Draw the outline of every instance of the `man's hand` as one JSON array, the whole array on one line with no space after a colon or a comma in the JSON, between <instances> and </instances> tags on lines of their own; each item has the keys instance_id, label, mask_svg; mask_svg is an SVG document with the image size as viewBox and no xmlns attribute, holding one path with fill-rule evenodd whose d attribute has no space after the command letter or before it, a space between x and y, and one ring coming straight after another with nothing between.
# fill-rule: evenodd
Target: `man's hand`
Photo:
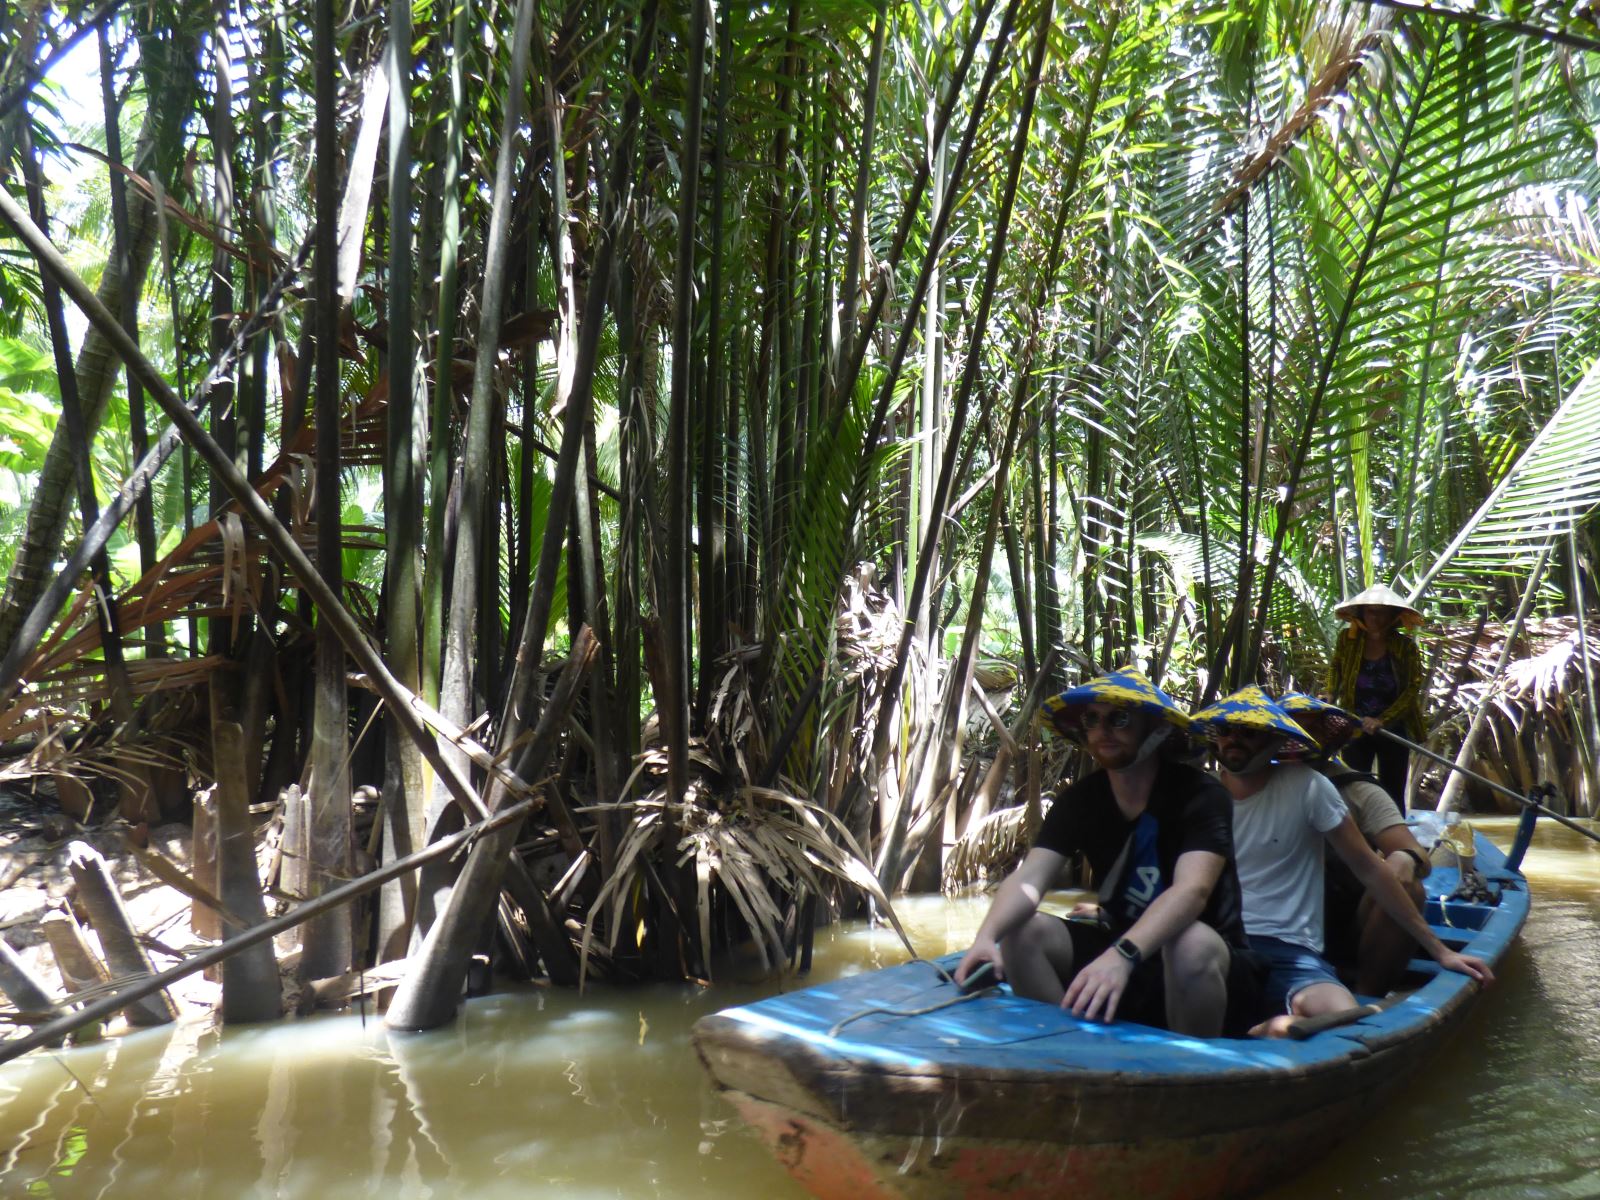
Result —
<instances>
[{"instance_id":1,"label":"man's hand","mask_svg":"<svg viewBox=\"0 0 1600 1200\"><path fill-rule=\"evenodd\" d=\"M958 986L964 985L970 976L986 964L992 967L994 983L1005 979L1004 967L999 946L994 940L982 939L974 943L964 955L957 967L954 976L955 981Z\"/></svg>"},{"instance_id":2,"label":"man's hand","mask_svg":"<svg viewBox=\"0 0 1600 1200\"><path fill-rule=\"evenodd\" d=\"M1079 902L1073 906L1069 913L1069 917L1089 920L1100 921L1104 920L1103 910L1099 904L1091 902Z\"/></svg>"},{"instance_id":3,"label":"man's hand","mask_svg":"<svg viewBox=\"0 0 1600 1200\"><path fill-rule=\"evenodd\" d=\"M1437 960L1440 966L1445 969L1468 975L1485 987L1492 986L1495 978L1491 968L1479 958L1448 950L1444 954L1439 956Z\"/></svg>"},{"instance_id":4,"label":"man's hand","mask_svg":"<svg viewBox=\"0 0 1600 1200\"><path fill-rule=\"evenodd\" d=\"M1361 717L1361 723L1363 730L1366 734L1375 736L1379 734L1383 728L1383 724L1377 717Z\"/></svg>"},{"instance_id":5,"label":"man's hand","mask_svg":"<svg viewBox=\"0 0 1600 1200\"><path fill-rule=\"evenodd\" d=\"M1062 1001L1062 1007L1083 1019L1113 1021L1121 998L1134 969L1133 964L1113 948L1106 951L1089 963L1075 975Z\"/></svg>"}]
</instances>

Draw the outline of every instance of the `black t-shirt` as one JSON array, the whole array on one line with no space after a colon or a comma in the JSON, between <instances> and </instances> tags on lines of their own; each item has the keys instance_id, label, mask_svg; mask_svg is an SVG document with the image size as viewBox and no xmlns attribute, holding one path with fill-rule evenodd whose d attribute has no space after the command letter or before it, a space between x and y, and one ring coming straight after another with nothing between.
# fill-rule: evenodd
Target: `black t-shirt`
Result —
<instances>
[{"instance_id":1,"label":"black t-shirt","mask_svg":"<svg viewBox=\"0 0 1600 1200\"><path fill-rule=\"evenodd\" d=\"M1172 884L1176 860L1183 853L1199 850L1221 855L1226 863L1200 917L1231 945L1245 946L1241 892L1234 859L1232 830L1233 800L1219 780L1194 767L1163 760L1153 783L1145 815L1129 822L1117 806L1108 774L1100 769L1059 791L1034 845L1068 856L1081 850L1102 886L1131 837L1134 844L1114 896L1102 900L1113 933L1119 936L1133 924L1153 897Z\"/></svg>"}]
</instances>

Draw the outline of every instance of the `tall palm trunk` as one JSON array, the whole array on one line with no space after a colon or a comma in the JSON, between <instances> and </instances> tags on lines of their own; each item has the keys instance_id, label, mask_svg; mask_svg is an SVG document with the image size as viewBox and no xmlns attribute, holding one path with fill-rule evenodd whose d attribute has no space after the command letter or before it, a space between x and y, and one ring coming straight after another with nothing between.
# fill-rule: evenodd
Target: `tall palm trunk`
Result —
<instances>
[{"instance_id":1,"label":"tall palm trunk","mask_svg":"<svg viewBox=\"0 0 1600 1200\"><path fill-rule=\"evenodd\" d=\"M1048 44L1051 3L1047 0L1041 15L1013 145L984 276L966 350L964 367L953 405L944 456L933 496L933 511L943 514L949 501L966 420L983 361L984 340L1008 243L1009 231L1023 160L1031 138L1037 88ZM914 629L909 623L903 629L892 666L885 681L872 751L874 763L884 764L894 727L892 715L898 700ZM878 866L879 883L887 890L897 885L906 833L911 815L909 802L898 803ZM911 590L906 602L906 609L914 612L930 586L937 536L927 536L920 550ZM1004 39L994 52L1001 57Z\"/></svg>"},{"instance_id":2,"label":"tall palm trunk","mask_svg":"<svg viewBox=\"0 0 1600 1200\"><path fill-rule=\"evenodd\" d=\"M388 210L390 215L388 344L389 394L385 474L385 582L387 650L390 665L400 683L414 693L422 690L419 626L421 567L418 541L422 513L419 432L426 427L425 394L416 387L411 220L413 197L410 178L411 12L408 2L390 7L389 49ZM386 742L388 748L384 792L383 862L389 862L423 848L427 807L422 760L415 744L391 723ZM379 901L378 956L383 961L405 952L404 936L416 907L416 878L408 873L384 888Z\"/></svg>"},{"instance_id":3,"label":"tall palm trunk","mask_svg":"<svg viewBox=\"0 0 1600 1200\"><path fill-rule=\"evenodd\" d=\"M51 570L64 540L74 491L75 445L64 424L57 425L32 496L26 527L16 552L0 605L0 646L10 646L30 610L51 579ZM143 194L135 196L129 212L129 269L125 275L115 260L106 264L96 293L101 302L114 312L121 311L125 289L135 294L141 289L155 248L157 223L154 206ZM86 437L92 437L99 428L115 386L119 362L104 334L90 327L73 364ZM134 161L151 161L155 151L157 105L148 108L138 140Z\"/></svg>"},{"instance_id":4,"label":"tall palm trunk","mask_svg":"<svg viewBox=\"0 0 1600 1200\"><path fill-rule=\"evenodd\" d=\"M99 515L92 464L93 441L85 428L70 351L70 343L60 286L41 266L42 293L58 379L62 408L62 425L68 431L74 450L74 478L85 531L93 526ZM110 692L111 709L125 736L132 736L135 717L131 688L127 676L108 556L102 547L92 558L91 571L96 597L94 608ZM137 766L130 768L129 781L122 788L122 816L131 821L148 821L159 815L145 773ZM48 235L40 168L34 146L25 124L21 147L23 171L34 222Z\"/></svg>"},{"instance_id":5,"label":"tall palm trunk","mask_svg":"<svg viewBox=\"0 0 1600 1200\"><path fill-rule=\"evenodd\" d=\"M489 227L487 234L475 366L459 490L458 520L445 645L440 708L447 717L465 726L474 716L474 634L481 604L496 604L493 593L479 597L483 566L480 554L498 559L498 543L480 544L488 513L496 498L491 484L500 474L490 466L491 455L501 456L501 447L493 445L495 397L495 365L506 292L516 165L522 144L520 129L524 110L533 23L533 0L518 0ZM465 761L462 751L446 746L446 753ZM441 794L435 798L435 810L447 799Z\"/></svg>"},{"instance_id":6,"label":"tall palm trunk","mask_svg":"<svg viewBox=\"0 0 1600 1200\"><path fill-rule=\"evenodd\" d=\"M313 319L315 330L316 567L324 583L337 596L343 588L341 486L339 433L341 406L338 352L337 223L339 210L336 39L333 0L315 0L314 19L316 232ZM336 886L349 876L352 863L350 785L347 762L348 718L345 653L325 614L317 627L311 782L312 826L311 898ZM328 977L350 970L354 950L352 913L347 909L316 918L305 927L301 970L306 979Z\"/></svg>"}]
</instances>

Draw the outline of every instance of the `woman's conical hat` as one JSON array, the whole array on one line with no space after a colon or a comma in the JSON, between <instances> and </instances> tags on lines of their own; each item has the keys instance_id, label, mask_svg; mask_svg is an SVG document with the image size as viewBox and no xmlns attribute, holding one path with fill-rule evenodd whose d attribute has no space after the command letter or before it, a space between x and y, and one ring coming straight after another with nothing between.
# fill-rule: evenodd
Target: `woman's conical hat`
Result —
<instances>
[{"instance_id":1,"label":"woman's conical hat","mask_svg":"<svg viewBox=\"0 0 1600 1200\"><path fill-rule=\"evenodd\" d=\"M1213 736L1220 727L1225 726L1275 733L1285 740L1274 757L1287 758L1317 754L1317 742L1270 698L1262 688L1252 685L1219 700L1191 716L1191 728L1196 732Z\"/></svg>"},{"instance_id":2,"label":"woman's conical hat","mask_svg":"<svg viewBox=\"0 0 1600 1200\"><path fill-rule=\"evenodd\" d=\"M1387 607L1400 610L1402 623L1410 628L1424 624L1425 616L1391 588L1382 584L1375 584L1342 602L1335 610L1336 617L1349 621L1356 621L1359 609L1366 607Z\"/></svg>"},{"instance_id":3,"label":"woman's conical hat","mask_svg":"<svg viewBox=\"0 0 1600 1200\"><path fill-rule=\"evenodd\" d=\"M1178 704L1158 688L1138 669L1130 667L1111 672L1069 689L1046 700L1042 707L1042 716L1059 734L1074 739L1082 739L1081 712L1089 704L1098 703L1138 710L1159 716L1180 730L1187 730L1189 717Z\"/></svg>"}]
</instances>

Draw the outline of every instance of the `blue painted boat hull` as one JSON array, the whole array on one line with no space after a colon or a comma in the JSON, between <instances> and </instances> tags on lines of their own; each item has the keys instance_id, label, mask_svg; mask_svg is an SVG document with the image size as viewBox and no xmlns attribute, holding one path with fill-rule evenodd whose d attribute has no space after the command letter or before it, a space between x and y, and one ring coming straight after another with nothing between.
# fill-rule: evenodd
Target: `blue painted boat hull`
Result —
<instances>
[{"instance_id":1,"label":"blue painted boat hull","mask_svg":"<svg viewBox=\"0 0 1600 1200\"><path fill-rule=\"evenodd\" d=\"M1335 1145L1415 1072L1468 1012L1480 989L1469 978L1415 962L1420 987L1380 1013L1300 1041L1191 1038L1131 1023L1094 1024L1000 989L943 1008L957 993L928 962L913 962L797 991L707 1017L695 1026L695 1047L717 1084L795 1177L816 1195L827 1197L1139 1197L1143 1200L1201 1200L1245 1196L1299 1171ZM1502 894L1496 907L1443 902L1459 881L1455 868L1439 867L1428 877L1429 921L1443 941L1494 964L1501 959L1527 917L1527 883L1481 835L1477 840L1478 869Z\"/></svg>"}]
</instances>

